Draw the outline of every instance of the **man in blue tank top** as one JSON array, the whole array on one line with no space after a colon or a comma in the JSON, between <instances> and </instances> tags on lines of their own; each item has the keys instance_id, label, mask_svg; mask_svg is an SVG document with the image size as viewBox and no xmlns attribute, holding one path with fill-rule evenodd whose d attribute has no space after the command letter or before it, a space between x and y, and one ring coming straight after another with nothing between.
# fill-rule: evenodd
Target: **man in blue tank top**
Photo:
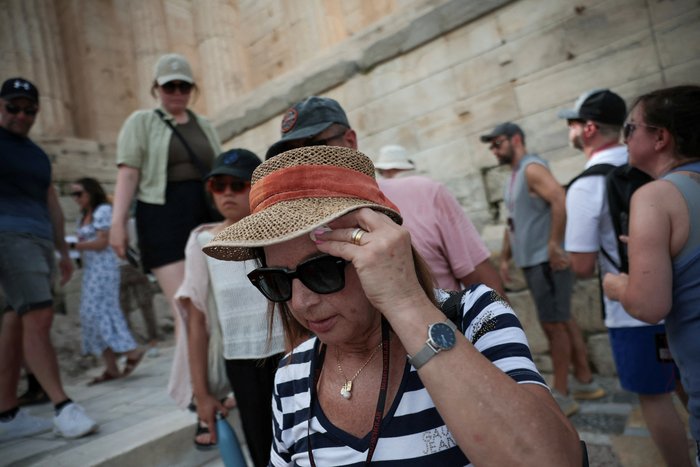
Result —
<instances>
[{"instance_id":1,"label":"man in blue tank top","mask_svg":"<svg viewBox=\"0 0 700 467\"><path fill-rule=\"evenodd\" d=\"M64 219L51 179L51 166L47 155L27 137L39 110L39 97L37 88L24 78L12 78L4 82L0 91L0 281L5 301L0 339L0 441L36 434L53 429L55 434L71 438L79 437L96 430L97 424L85 415L82 408L71 401L63 390L55 351L50 340L50 330L53 318L51 282L54 271L54 247L61 253L59 264L63 285L71 278L73 268L64 239ZM29 366L55 406L56 414L53 421L29 415L18 409L17 390L23 355Z\"/></svg>"},{"instance_id":2,"label":"man in blue tank top","mask_svg":"<svg viewBox=\"0 0 700 467\"><path fill-rule=\"evenodd\" d=\"M496 126L490 134L481 136L481 141L488 144L501 165L508 164L514 171L504 187L504 203L508 210L508 218L501 257L500 274L505 282L512 282L508 270L508 261L512 257L516 266L523 269L532 296L537 308L539 321L549 342L554 372L553 396L564 413L569 416L578 411L579 405L573 398L593 399L602 397L605 393L593 379L586 355L585 341L576 322L571 316L571 296L574 278L569 266L569 261L562 248L566 223L565 191L549 171L547 162L538 156L527 152L524 134L517 124L506 122ZM573 362L575 378L568 382L569 366Z\"/></svg>"}]
</instances>

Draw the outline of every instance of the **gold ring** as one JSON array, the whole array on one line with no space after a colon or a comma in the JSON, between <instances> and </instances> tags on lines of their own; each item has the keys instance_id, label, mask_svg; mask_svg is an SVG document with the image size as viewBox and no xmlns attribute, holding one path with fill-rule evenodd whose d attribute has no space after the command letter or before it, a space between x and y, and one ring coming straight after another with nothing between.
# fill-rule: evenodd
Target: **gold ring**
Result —
<instances>
[{"instance_id":1,"label":"gold ring","mask_svg":"<svg viewBox=\"0 0 700 467\"><path fill-rule=\"evenodd\" d=\"M360 228L358 228L353 232L352 239L352 243L358 246L360 246L360 241L362 237L366 231Z\"/></svg>"}]
</instances>

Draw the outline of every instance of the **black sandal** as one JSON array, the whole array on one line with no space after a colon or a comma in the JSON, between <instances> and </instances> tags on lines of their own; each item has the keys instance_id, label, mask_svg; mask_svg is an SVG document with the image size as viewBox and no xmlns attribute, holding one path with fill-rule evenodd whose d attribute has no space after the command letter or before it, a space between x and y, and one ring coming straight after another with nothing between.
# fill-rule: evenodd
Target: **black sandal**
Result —
<instances>
[{"instance_id":1,"label":"black sandal","mask_svg":"<svg viewBox=\"0 0 700 467\"><path fill-rule=\"evenodd\" d=\"M197 437L202 434L209 434L210 432L208 427L202 425L202 421L197 417L197 427L194 439L194 444L196 449L202 451L209 451L217 448L217 444L215 443L204 444L197 441Z\"/></svg>"}]
</instances>

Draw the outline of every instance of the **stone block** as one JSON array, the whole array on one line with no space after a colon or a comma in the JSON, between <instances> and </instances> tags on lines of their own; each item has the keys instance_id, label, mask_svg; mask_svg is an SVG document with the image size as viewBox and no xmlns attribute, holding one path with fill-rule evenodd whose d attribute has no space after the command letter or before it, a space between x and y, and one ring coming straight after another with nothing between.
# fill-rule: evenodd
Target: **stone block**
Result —
<instances>
[{"instance_id":1,"label":"stone block","mask_svg":"<svg viewBox=\"0 0 700 467\"><path fill-rule=\"evenodd\" d=\"M607 333L598 333L588 337L587 344L587 351L589 359L593 364L601 376L613 377L617 376L616 369L611 348L609 337Z\"/></svg>"},{"instance_id":2,"label":"stone block","mask_svg":"<svg viewBox=\"0 0 700 467\"><path fill-rule=\"evenodd\" d=\"M566 120L562 119L557 116L558 111L564 109L572 108L573 104L565 103L542 111L527 115L515 122L520 126L524 133L526 146L529 152L541 155L555 149L560 149L569 145L569 131Z\"/></svg>"},{"instance_id":3,"label":"stone block","mask_svg":"<svg viewBox=\"0 0 700 467\"><path fill-rule=\"evenodd\" d=\"M519 79L515 86L516 98L522 113L526 115L569 102L573 102L577 96L593 87L610 88L660 71L653 41L649 32L645 31L576 57L564 63Z\"/></svg>"},{"instance_id":4,"label":"stone block","mask_svg":"<svg viewBox=\"0 0 700 467\"><path fill-rule=\"evenodd\" d=\"M367 105L366 113L367 125L370 134L382 131L448 105L454 100L454 82L451 70L447 70L408 87L386 96Z\"/></svg>"},{"instance_id":5,"label":"stone block","mask_svg":"<svg viewBox=\"0 0 700 467\"><path fill-rule=\"evenodd\" d=\"M565 40L564 33L559 23L541 30L534 32L474 58L455 67L459 98L465 98L540 70L550 67L567 59L567 52L564 46Z\"/></svg>"},{"instance_id":6,"label":"stone block","mask_svg":"<svg viewBox=\"0 0 700 467\"><path fill-rule=\"evenodd\" d=\"M532 353L539 354L549 351L549 344L538 320L535 305L528 290L519 292L508 292L508 298L512 307L520 321L527 338Z\"/></svg>"},{"instance_id":7,"label":"stone block","mask_svg":"<svg viewBox=\"0 0 700 467\"><path fill-rule=\"evenodd\" d=\"M453 176L457 174L476 171L472 164L472 159L466 141L466 137L443 145L431 148L413 155L412 159L420 171L426 172L433 178L443 178L447 175Z\"/></svg>"},{"instance_id":8,"label":"stone block","mask_svg":"<svg viewBox=\"0 0 700 467\"><path fill-rule=\"evenodd\" d=\"M698 8L698 0L674 0L672 1L655 1L649 2L648 6L650 13L652 24L658 24L687 13Z\"/></svg>"},{"instance_id":9,"label":"stone block","mask_svg":"<svg viewBox=\"0 0 700 467\"><path fill-rule=\"evenodd\" d=\"M440 107L434 111L417 118L414 123L420 146L426 148L435 146L479 132L491 130L493 126L503 121L517 119L519 114L510 83L508 83L467 99L452 103Z\"/></svg>"},{"instance_id":10,"label":"stone block","mask_svg":"<svg viewBox=\"0 0 700 467\"><path fill-rule=\"evenodd\" d=\"M574 2L555 0L520 0L511 3L494 13L496 17L502 40L509 41L549 26L575 15L577 9L590 7L600 2L600 0L578 0Z\"/></svg>"},{"instance_id":11,"label":"stone block","mask_svg":"<svg viewBox=\"0 0 700 467\"><path fill-rule=\"evenodd\" d=\"M471 172L456 177L448 178L449 174L444 174L438 181L444 184L452 193L460 204L466 207L466 212L479 211L488 211L488 204L486 199L482 180L480 174Z\"/></svg>"},{"instance_id":12,"label":"stone block","mask_svg":"<svg viewBox=\"0 0 700 467\"><path fill-rule=\"evenodd\" d=\"M669 67L690 61L696 59L700 56L700 7L682 15L659 24L654 27L659 50L659 55L664 67Z\"/></svg>"},{"instance_id":13,"label":"stone block","mask_svg":"<svg viewBox=\"0 0 700 467\"><path fill-rule=\"evenodd\" d=\"M413 125L410 121L403 124L392 127L384 131L362 138L358 143L358 149L376 162L379 156L380 151L383 146L391 144L397 144L406 148L410 158L415 161L414 157L419 150L416 138L413 129ZM351 119L349 119L352 126L356 118ZM358 116L356 112L353 117Z\"/></svg>"},{"instance_id":14,"label":"stone block","mask_svg":"<svg viewBox=\"0 0 700 467\"><path fill-rule=\"evenodd\" d=\"M597 278L589 280L577 280L574 285L571 305L572 317L575 319L582 331L587 332L606 332L607 330L602 316L600 288Z\"/></svg>"},{"instance_id":15,"label":"stone block","mask_svg":"<svg viewBox=\"0 0 700 467\"><path fill-rule=\"evenodd\" d=\"M499 165L501 166L496 166L484 171L485 175L485 184L487 200L492 203L504 200L503 197L505 184L509 182L512 177L513 171L509 165Z\"/></svg>"},{"instance_id":16,"label":"stone block","mask_svg":"<svg viewBox=\"0 0 700 467\"><path fill-rule=\"evenodd\" d=\"M473 134L467 137L467 143L469 150L472 155L474 167L480 170L490 169L499 163L496 158L490 150L489 148L489 144L482 143L480 139L481 134ZM491 130L487 129L480 132L487 134Z\"/></svg>"},{"instance_id":17,"label":"stone block","mask_svg":"<svg viewBox=\"0 0 700 467\"><path fill-rule=\"evenodd\" d=\"M677 66L666 69L664 72L666 79L667 86L673 86L690 83L698 83L698 78L700 75L700 58L698 59L689 61Z\"/></svg>"},{"instance_id":18,"label":"stone block","mask_svg":"<svg viewBox=\"0 0 700 467\"><path fill-rule=\"evenodd\" d=\"M450 59L450 65L457 64L479 55L500 46L502 44L496 20L493 15L486 15L466 24L459 28L446 34L443 36L447 42L447 54Z\"/></svg>"},{"instance_id":19,"label":"stone block","mask_svg":"<svg viewBox=\"0 0 700 467\"><path fill-rule=\"evenodd\" d=\"M480 235L490 253L500 253L502 250L505 225L487 225L481 230ZM497 272L498 268L496 268Z\"/></svg>"},{"instance_id":20,"label":"stone block","mask_svg":"<svg viewBox=\"0 0 700 467\"><path fill-rule=\"evenodd\" d=\"M565 46L570 53L577 56L622 39L629 36L649 29L649 18L645 0L611 0L583 9L582 13L571 16L562 22L566 37Z\"/></svg>"}]
</instances>

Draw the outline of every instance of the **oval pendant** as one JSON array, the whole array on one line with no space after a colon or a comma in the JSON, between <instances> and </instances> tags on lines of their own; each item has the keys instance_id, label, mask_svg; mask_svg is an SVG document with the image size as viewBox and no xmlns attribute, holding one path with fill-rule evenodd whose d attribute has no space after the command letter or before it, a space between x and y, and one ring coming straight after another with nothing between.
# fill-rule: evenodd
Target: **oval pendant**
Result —
<instances>
[{"instance_id":1,"label":"oval pendant","mask_svg":"<svg viewBox=\"0 0 700 467\"><path fill-rule=\"evenodd\" d=\"M341 394L344 398L349 399L351 397L351 393L350 392L345 390L345 388L344 387L341 391Z\"/></svg>"}]
</instances>

